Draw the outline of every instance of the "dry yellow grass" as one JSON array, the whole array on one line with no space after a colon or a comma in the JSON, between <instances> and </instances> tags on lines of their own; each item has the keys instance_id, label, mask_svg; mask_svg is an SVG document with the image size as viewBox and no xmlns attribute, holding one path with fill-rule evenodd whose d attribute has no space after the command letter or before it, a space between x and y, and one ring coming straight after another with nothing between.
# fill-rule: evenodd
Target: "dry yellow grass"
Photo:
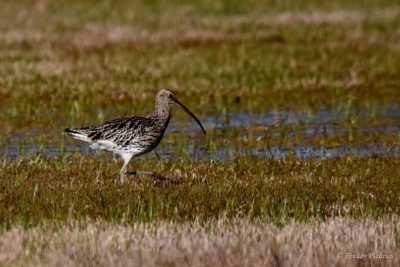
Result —
<instances>
[{"instance_id":1,"label":"dry yellow grass","mask_svg":"<svg viewBox=\"0 0 400 267\"><path fill-rule=\"evenodd\" d=\"M376 220L368 219L356 220L345 218L333 218L323 222L310 221L304 224L292 222L282 227L257 221L239 220L221 220L204 223L197 222L185 224L179 224L166 222L148 223L136 223L132 225L116 225L103 222L94 222L79 223L75 221L55 227L50 225L26 229L14 226L0 235L0 260L4 265L23 266L169 266L399 266L400 262L399 236L400 226L399 217L394 217Z\"/></svg>"},{"instance_id":2,"label":"dry yellow grass","mask_svg":"<svg viewBox=\"0 0 400 267\"><path fill-rule=\"evenodd\" d=\"M159 17L160 25L157 30L141 25L135 25L105 22L90 22L64 32L56 29L47 23L43 25L39 23L31 25L25 16L32 16L31 20L35 20L36 16L42 16L42 11L35 11L25 15L24 11L18 11L24 19L21 26L15 28L15 24L9 24L7 20L0 20L0 25L5 25L0 30L0 44L7 46L15 44L28 43L37 47L41 47L48 51L51 46L58 46L76 49L92 49L117 46L141 46L149 44L173 44L188 46L196 44L240 42L259 40L264 41L280 41L284 37L272 34L266 29L279 26L291 26L300 24L304 26L331 25L356 25L360 28L364 23L377 21L391 23L396 20L400 13L400 8L396 7L389 8L385 7L373 11L355 10L341 10L329 11L315 10L308 12L281 12L277 14L251 15L239 15L227 17L211 16L194 16L187 13L166 15ZM68 25L68 21L63 21L60 17L52 18L53 22ZM258 31L247 32L242 30L250 27L256 27ZM352 35L361 34L359 30ZM167 26L171 24L175 27L165 27ZM382 40L375 38L377 42Z\"/></svg>"}]
</instances>

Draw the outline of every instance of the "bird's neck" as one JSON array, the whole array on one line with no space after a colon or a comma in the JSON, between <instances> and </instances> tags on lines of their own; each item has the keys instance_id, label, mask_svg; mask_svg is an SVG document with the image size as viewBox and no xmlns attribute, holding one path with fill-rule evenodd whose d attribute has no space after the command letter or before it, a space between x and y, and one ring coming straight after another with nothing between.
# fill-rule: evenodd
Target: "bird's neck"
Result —
<instances>
[{"instance_id":1,"label":"bird's neck","mask_svg":"<svg viewBox=\"0 0 400 267\"><path fill-rule=\"evenodd\" d=\"M170 117L170 106L167 104L161 103L163 104L157 103L155 109L155 115L160 118L166 118Z\"/></svg>"},{"instance_id":2,"label":"bird's neck","mask_svg":"<svg viewBox=\"0 0 400 267\"><path fill-rule=\"evenodd\" d=\"M156 120L160 122L160 124L165 124L165 128L166 127L170 119L171 114L170 110L170 106L168 104L164 105L163 104L159 105L156 104L156 108L154 112L149 116L153 117Z\"/></svg>"}]
</instances>

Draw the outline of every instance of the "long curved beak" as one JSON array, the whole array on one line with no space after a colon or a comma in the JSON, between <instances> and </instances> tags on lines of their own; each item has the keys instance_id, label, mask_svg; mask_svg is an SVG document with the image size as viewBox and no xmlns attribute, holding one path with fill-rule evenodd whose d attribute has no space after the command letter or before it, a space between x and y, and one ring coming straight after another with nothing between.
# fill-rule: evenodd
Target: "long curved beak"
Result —
<instances>
[{"instance_id":1,"label":"long curved beak","mask_svg":"<svg viewBox=\"0 0 400 267\"><path fill-rule=\"evenodd\" d=\"M173 98L174 102L179 106L195 120L201 128L202 132L206 135L206 133L202 125L197 117L187 108L175 98Z\"/></svg>"}]
</instances>

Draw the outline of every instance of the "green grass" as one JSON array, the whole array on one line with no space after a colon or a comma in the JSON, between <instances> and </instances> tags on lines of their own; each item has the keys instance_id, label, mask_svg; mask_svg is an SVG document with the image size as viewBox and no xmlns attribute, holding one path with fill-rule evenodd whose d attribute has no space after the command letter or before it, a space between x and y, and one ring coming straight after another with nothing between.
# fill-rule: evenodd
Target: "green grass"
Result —
<instances>
[{"instance_id":1,"label":"green grass","mask_svg":"<svg viewBox=\"0 0 400 267\"><path fill-rule=\"evenodd\" d=\"M400 186L399 181L398 158L358 158L350 157L338 159L324 160L315 159L301 160L288 159L280 161L254 158L238 158L227 162L149 161L133 164L132 169L153 170L173 177L173 181L163 182L147 177L131 177L126 185L120 185L118 178L120 164L104 159L84 159L76 156L74 160L65 161L57 160L49 161L40 157L4 165L0 172L0 199L2 203L0 215L2 225L22 224L27 226L45 221L65 221L69 219L81 220L87 218L118 222L124 222L170 220L180 222L198 219L206 220L223 216L229 218L257 218L276 223L286 223L293 219L303 221L310 218L325 219L332 216L373 217L399 213L400 201L398 193Z\"/></svg>"}]
</instances>

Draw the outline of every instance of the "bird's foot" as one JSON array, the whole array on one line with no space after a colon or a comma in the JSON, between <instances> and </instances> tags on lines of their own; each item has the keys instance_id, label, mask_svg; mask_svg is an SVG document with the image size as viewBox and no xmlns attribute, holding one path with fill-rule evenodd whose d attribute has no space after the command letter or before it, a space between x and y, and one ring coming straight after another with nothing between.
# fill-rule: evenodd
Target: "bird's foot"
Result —
<instances>
[{"instance_id":1,"label":"bird's foot","mask_svg":"<svg viewBox=\"0 0 400 267\"><path fill-rule=\"evenodd\" d=\"M123 184L124 184L125 180L125 172L120 172L120 183Z\"/></svg>"},{"instance_id":2,"label":"bird's foot","mask_svg":"<svg viewBox=\"0 0 400 267\"><path fill-rule=\"evenodd\" d=\"M126 172L126 174L131 175L136 175L134 176L143 175L147 175L152 176L156 174L154 172L138 171L129 171L131 172Z\"/></svg>"},{"instance_id":3,"label":"bird's foot","mask_svg":"<svg viewBox=\"0 0 400 267\"><path fill-rule=\"evenodd\" d=\"M161 175L154 172L140 171L129 171L131 172L126 172L126 174L131 175L136 175L134 176L143 175L147 175L152 177L158 180L159 181L166 182L170 182L177 183L179 182L175 179L174 179L171 177Z\"/></svg>"}]
</instances>

